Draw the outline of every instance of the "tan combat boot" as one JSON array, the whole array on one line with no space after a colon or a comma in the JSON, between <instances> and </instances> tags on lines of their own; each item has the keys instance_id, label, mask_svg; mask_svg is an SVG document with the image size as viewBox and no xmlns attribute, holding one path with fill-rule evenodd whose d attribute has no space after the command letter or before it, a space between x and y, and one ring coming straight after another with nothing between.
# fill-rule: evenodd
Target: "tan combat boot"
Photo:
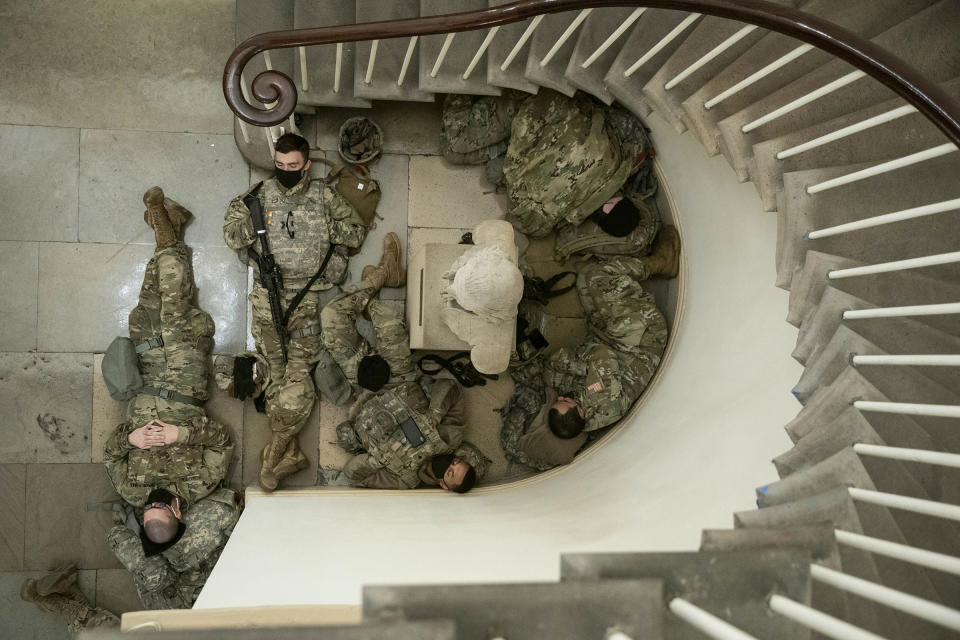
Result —
<instances>
[{"instance_id":1,"label":"tan combat boot","mask_svg":"<svg viewBox=\"0 0 960 640\"><path fill-rule=\"evenodd\" d=\"M167 212L167 214L178 240L183 240L183 229L192 218L193 214L187 209L169 197L163 198L163 204Z\"/></svg>"},{"instance_id":2,"label":"tan combat boot","mask_svg":"<svg viewBox=\"0 0 960 640\"><path fill-rule=\"evenodd\" d=\"M260 487L267 491L273 491L277 488L280 479L277 475L276 468L282 458L291 438L274 434L271 440L261 452L261 467L259 475Z\"/></svg>"},{"instance_id":3,"label":"tan combat boot","mask_svg":"<svg viewBox=\"0 0 960 640\"><path fill-rule=\"evenodd\" d=\"M66 566L36 580L36 591L40 596L44 596L56 593L68 596L82 601L85 597L82 593L77 584L77 567L73 563Z\"/></svg>"},{"instance_id":4,"label":"tan combat boot","mask_svg":"<svg viewBox=\"0 0 960 640\"><path fill-rule=\"evenodd\" d=\"M368 265L364 267L361 276L361 280L370 282L373 287L378 291L383 287L386 279L386 273L385 269L372 265Z\"/></svg>"},{"instance_id":5,"label":"tan combat boot","mask_svg":"<svg viewBox=\"0 0 960 640\"><path fill-rule=\"evenodd\" d=\"M670 225L662 228L659 233L656 241L653 246L651 254L646 258L650 261L651 276L661 276L668 279L678 276L681 246L679 234L675 226Z\"/></svg>"},{"instance_id":6,"label":"tan combat boot","mask_svg":"<svg viewBox=\"0 0 960 640\"><path fill-rule=\"evenodd\" d=\"M164 195L161 187L153 186L144 193L143 201L147 208L144 214L144 220L155 232L157 249L164 249L175 245L178 241L177 234L171 223L164 205Z\"/></svg>"},{"instance_id":7,"label":"tan combat boot","mask_svg":"<svg viewBox=\"0 0 960 640\"><path fill-rule=\"evenodd\" d=\"M386 235L383 241L383 253L380 261L376 267L383 269L385 273L385 280L383 286L395 288L405 286L406 280L406 274L402 264L402 246L398 234L391 232Z\"/></svg>"},{"instance_id":8,"label":"tan combat boot","mask_svg":"<svg viewBox=\"0 0 960 640\"><path fill-rule=\"evenodd\" d=\"M291 439L284 453L283 457L273 470L277 480L281 480L305 468L309 465L309 461L300 449L296 439Z\"/></svg>"},{"instance_id":9,"label":"tan combat boot","mask_svg":"<svg viewBox=\"0 0 960 640\"><path fill-rule=\"evenodd\" d=\"M85 598L81 600L58 593L52 593L42 596L37 589L37 580L29 579L22 584L20 592L21 599L26 602L32 602L45 611L56 614L68 624L82 622L90 615L90 608Z\"/></svg>"}]
</instances>

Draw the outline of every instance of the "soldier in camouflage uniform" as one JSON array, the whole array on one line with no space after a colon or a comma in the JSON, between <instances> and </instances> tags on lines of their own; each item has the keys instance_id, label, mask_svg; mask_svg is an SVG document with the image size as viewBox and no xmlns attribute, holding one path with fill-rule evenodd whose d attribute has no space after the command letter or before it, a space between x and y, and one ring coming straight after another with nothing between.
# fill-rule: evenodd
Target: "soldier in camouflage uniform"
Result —
<instances>
[{"instance_id":1,"label":"soldier in camouflage uniform","mask_svg":"<svg viewBox=\"0 0 960 640\"><path fill-rule=\"evenodd\" d=\"M28 579L21 586L20 595L22 600L36 604L40 609L59 615L66 624L68 632L74 634L84 631L120 629L120 620L116 615L105 609L92 606L77 584L77 567L71 564L38 579Z\"/></svg>"},{"instance_id":2,"label":"soldier in camouflage uniform","mask_svg":"<svg viewBox=\"0 0 960 640\"><path fill-rule=\"evenodd\" d=\"M160 552L147 555L137 531L124 524L117 525L108 533L108 545L117 558L132 575L142 604L147 610L191 608L217 561L240 515L239 495L229 489L219 489L200 501L184 514L184 533L176 543Z\"/></svg>"},{"instance_id":3,"label":"soldier in camouflage uniform","mask_svg":"<svg viewBox=\"0 0 960 640\"><path fill-rule=\"evenodd\" d=\"M209 356L212 349L214 328L211 317L193 304L195 290L188 247L179 239L190 212L165 196L158 186L146 191L144 201L148 207L144 217L156 231L157 247L146 268L138 305L129 313L129 336L137 347L140 374L145 385L128 404L126 421L118 426L107 440L104 453L107 472L118 493L132 505L143 506L152 490L165 489L185 500L184 508L210 493L226 476L233 449L229 433L223 425L207 417L202 406L208 397Z\"/></svg>"},{"instance_id":4,"label":"soldier in camouflage uniform","mask_svg":"<svg viewBox=\"0 0 960 640\"><path fill-rule=\"evenodd\" d=\"M539 94L523 103L512 123L512 131L503 169L510 206L507 218L518 230L533 237L543 237L561 222L578 225L613 195L640 165L643 142L618 110L608 117L609 109L584 94L569 98L553 91L542 89Z\"/></svg>"},{"instance_id":5,"label":"soldier in camouflage uniform","mask_svg":"<svg viewBox=\"0 0 960 640\"><path fill-rule=\"evenodd\" d=\"M667 325L651 294L643 289L641 282L653 276L676 277L679 263L679 237L673 226L662 229L651 255L644 257L620 256L588 264L578 273L577 288L592 337L576 348L561 348L544 362L534 360L511 372L516 382L514 395L501 411L503 422L500 440L509 459L541 470L569 462L586 440L585 433L611 425L625 415L646 387L659 364L667 339Z\"/></svg>"},{"instance_id":6,"label":"soldier in camouflage uniform","mask_svg":"<svg viewBox=\"0 0 960 640\"><path fill-rule=\"evenodd\" d=\"M252 331L257 350L269 363L271 380L265 391L265 407L273 437L263 451L260 478L261 487L272 491L287 472L277 472L282 459L293 460L299 456L297 436L310 415L316 396L310 372L319 355L321 347L319 316L322 294L344 279L347 267L347 248L360 248L366 234L366 227L352 206L333 188L309 177L309 144L299 136L287 134L277 140L275 158L277 174L250 189L231 201L225 214L224 235L226 245L240 252L242 261L248 262L248 248L255 244L256 238L250 213L242 198L255 190L263 208L269 245L284 279L281 306L285 311L292 300L318 270L329 248L335 247L323 274L318 278L289 319L287 328L289 333L288 360L284 363L279 337L272 321L268 295L256 277L250 297L253 313ZM284 464L280 469L293 470L296 465Z\"/></svg>"}]
</instances>

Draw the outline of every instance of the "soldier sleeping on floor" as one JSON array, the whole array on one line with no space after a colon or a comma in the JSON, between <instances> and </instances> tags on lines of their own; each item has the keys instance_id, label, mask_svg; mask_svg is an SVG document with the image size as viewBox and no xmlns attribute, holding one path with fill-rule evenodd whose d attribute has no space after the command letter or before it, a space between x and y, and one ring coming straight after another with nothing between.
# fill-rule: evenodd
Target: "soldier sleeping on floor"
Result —
<instances>
[{"instance_id":1,"label":"soldier sleeping on floor","mask_svg":"<svg viewBox=\"0 0 960 640\"><path fill-rule=\"evenodd\" d=\"M156 249L146 268L139 303L129 314L129 336L138 355L134 362L104 358L104 377L112 394L135 393L128 405L126 422L118 426L107 440L104 453L107 472L118 493L131 506L108 535L109 547L132 574L142 602L147 609L191 607L240 515L239 496L231 490L218 488L226 476L234 447L226 427L206 415L203 406L208 397L209 360L214 330L212 318L193 303L195 293L189 251L182 241L182 230L192 214L164 194L158 186L145 193L145 220L156 232ZM143 386L124 382L122 373L138 373Z\"/></svg>"}]
</instances>

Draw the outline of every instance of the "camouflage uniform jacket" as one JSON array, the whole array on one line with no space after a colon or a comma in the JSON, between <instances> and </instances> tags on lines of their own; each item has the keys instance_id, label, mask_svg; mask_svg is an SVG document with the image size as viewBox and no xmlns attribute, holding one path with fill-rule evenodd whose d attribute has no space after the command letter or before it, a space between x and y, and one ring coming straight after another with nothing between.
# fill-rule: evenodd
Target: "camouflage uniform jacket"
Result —
<instances>
[{"instance_id":1,"label":"camouflage uniform jacket","mask_svg":"<svg viewBox=\"0 0 960 640\"><path fill-rule=\"evenodd\" d=\"M419 485L420 479L418 472L421 465L435 455L453 452L461 444L465 427L463 394L459 386L448 381L437 381L429 399L417 382L403 382L386 391L361 397L359 411L351 423L365 452L354 456L347 462L344 471L354 485L369 488L412 489ZM426 441L414 448L408 441L399 425L404 415L413 418Z\"/></svg>"},{"instance_id":2,"label":"camouflage uniform jacket","mask_svg":"<svg viewBox=\"0 0 960 640\"><path fill-rule=\"evenodd\" d=\"M449 94L444 101L442 116L441 151L447 161L456 164L481 164L497 157L506 152L511 131L512 121L522 102L531 96L522 92L507 89L501 96L476 96Z\"/></svg>"},{"instance_id":3,"label":"camouflage uniform jacket","mask_svg":"<svg viewBox=\"0 0 960 640\"><path fill-rule=\"evenodd\" d=\"M312 290L323 290L343 281L347 267L347 248L359 248L363 242L367 228L352 206L333 188L319 180L313 180L306 176L290 189L284 188L274 177L264 180L258 192L266 224L269 247L282 273L284 289L296 291L301 289L319 268L330 245L337 245L323 275L312 286ZM226 211L223 231L226 245L240 252L242 261L247 262L247 248L253 245L255 250L260 251L249 210L242 199L258 185L253 185L245 192L231 201Z\"/></svg>"},{"instance_id":4,"label":"camouflage uniform jacket","mask_svg":"<svg viewBox=\"0 0 960 640\"><path fill-rule=\"evenodd\" d=\"M553 91L541 90L537 96L523 103L513 122L510 141L503 170L510 202L510 208L507 218L518 230L533 237L543 237L562 221L577 225L613 196L632 172L636 157L634 145L622 145L616 133L606 122L603 108L585 95L569 98Z\"/></svg>"},{"instance_id":5,"label":"camouflage uniform jacket","mask_svg":"<svg viewBox=\"0 0 960 640\"><path fill-rule=\"evenodd\" d=\"M132 575L142 603L149 610L191 608L218 559L239 517L241 511L236 493L227 489L220 489L184 512L185 533L178 542L159 554L149 557L145 557L139 536L124 525L115 526L108 534L108 544L118 559Z\"/></svg>"},{"instance_id":6,"label":"camouflage uniform jacket","mask_svg":"<svg viewBox=\"0 0 960 640\"><path fill-rule=\"evenodd\" d=\"M178 440L170 445L140 449L129 443L128 435L140 425L129 421L118 426L107 440L104 453L107 472L117 491L127 502L136 506L143 506L152 488L163 488L182 497L189 505L208 495L226 476L233 450L233 445L229 432L222 424L199 414L188 422L179 424Z\"/></svg>"}]
</instances>

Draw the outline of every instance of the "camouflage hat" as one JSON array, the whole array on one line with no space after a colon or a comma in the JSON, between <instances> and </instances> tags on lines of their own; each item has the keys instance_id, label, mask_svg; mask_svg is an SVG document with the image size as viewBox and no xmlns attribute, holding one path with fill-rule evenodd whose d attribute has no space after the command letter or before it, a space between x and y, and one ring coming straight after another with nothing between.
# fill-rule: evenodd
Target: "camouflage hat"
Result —
<instances>
[{"instance_id":1,"label":"camouflage hat","mask_svg":"<svg viewBox=\"0 0 960 640\"><path fill-rule=\"evenodd\" d=\"M259 396L269 383L269 365L263 357L255 352L246 352L237 356L225 355L216 356L214 360L214 377L216 385L219 389L233 396L234 372L234 362L237 357L252 357L256 360L254 378L256 389L254 396Z\"/></svg>"},{"instance_id":2,"label":"camouflage hat","mask_svg":"<svg viewBox=\"0 0 960 640\"><path fill-rule=\"evenodd\" d=\"M112 399L119 401L126 401L134 397L143 386L143 382L139 372L137 355L135 345L129 338L117 336L110 344L104 354L101 367L101 371L109 393Z\"/></svg>"}]
</instances>

